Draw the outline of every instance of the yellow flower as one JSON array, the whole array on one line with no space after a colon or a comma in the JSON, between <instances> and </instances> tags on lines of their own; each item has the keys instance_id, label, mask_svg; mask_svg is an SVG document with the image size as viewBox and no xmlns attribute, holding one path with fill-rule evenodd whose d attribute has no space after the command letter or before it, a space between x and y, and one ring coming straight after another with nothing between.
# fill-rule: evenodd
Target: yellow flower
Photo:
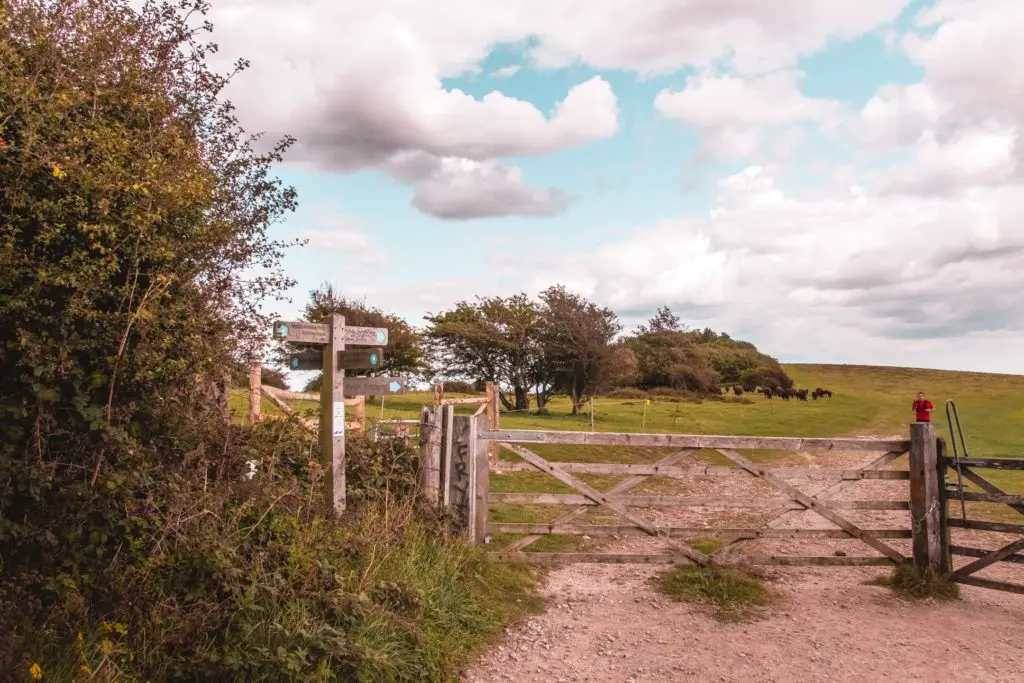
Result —
<instances>
[{"instance_id":1,"label":"yellow flower","mask_svg":"<svg viewBox=\"0 0 1024 683\"><path fill-rule=\"evenodd\" d=\"M91 674L92 672L91 668L86 664L81 664L80 666L80 670L82 673Z\"/></svg>"},{"instance_id":2,"label":"yellow flower","mask_svg":"<svg viewBox=\"0 0 1024 683\"><path fill-rule=\"evenodd\" d=\"M66 176L66 172L59 167L61 166L54 164L52 170L53 176L57 178L62 178Z\"/></svg>"},{"instance_id":3,"label":"yellow flower","mask_svg":"<svg viewBox=\"0 0 1024 683\"><path fill-rule=\"evenodd\" d=\"M40 680L43 678L43 674L41 666L37 663L33 663L29 670L30 675L33 680Z\"/></svg>"},{"instance_id":4,"label":"yellow flower","mask_svg":"<svg viewBox=\"0 0 1024 683\"><path fill-rule=\"evenodd\" d=\"M84 636L82 632L78 632L77 636L76 637L76 646L81 649L84 645Z\"/></svg>"}]
</instances>

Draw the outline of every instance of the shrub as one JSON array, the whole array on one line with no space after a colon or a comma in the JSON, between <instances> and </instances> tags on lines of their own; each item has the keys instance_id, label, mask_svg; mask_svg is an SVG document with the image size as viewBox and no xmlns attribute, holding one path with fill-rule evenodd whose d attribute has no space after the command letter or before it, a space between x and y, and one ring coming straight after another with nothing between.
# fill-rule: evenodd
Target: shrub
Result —
<instances>
[{"instance_id":1,"label":"shrub","mask_svg":"<svg viewBox=\"0 0 1024 683\"><path fill-rule=\"evenodd\" d=\"M918 572L912 564L905 564L895 567L889 576L881 576L868 583L872 585L888 587L901 597L912 600L933 599L940 601L952 601L960 598L960 585L944 577L929 576Z\"/></svg>"}]
</instances>

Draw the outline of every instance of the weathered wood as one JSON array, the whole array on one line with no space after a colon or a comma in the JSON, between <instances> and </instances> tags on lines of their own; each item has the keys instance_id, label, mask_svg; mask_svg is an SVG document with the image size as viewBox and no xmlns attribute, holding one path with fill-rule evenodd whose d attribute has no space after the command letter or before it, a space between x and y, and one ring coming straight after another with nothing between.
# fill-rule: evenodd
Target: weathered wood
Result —
<instances>
[{"instance_id":1,"label":"weathered wood","mask_svg":"<svg viewBox=\"0 0 1024 683\"><path fill-rule=\"evenodd\" d=\"M638 564L694 564L691 560L680 554L619 554L576 552L498 552L488 554L489 559L496 561L541 565L565 563ZM766 566L891 566L895 561L885 557L787 556L748 555L736 555L716 564L729 567Z\"/></svg>"},{"instance_id":2,"label":"weathered wood","mask_svg":"<svg viewBox=\"0 0 1024 683\"><path fill-rule=\"evenodd\" d=\"M607 495L619 495L637 486L649 478L645 475L635 475L620 482L607 491ZM568 523L586 513L590 505L582 505L570 511L553 521L553 524L559 524ZM665 466L673 464L686 455L693 452L689 449L683 449L670 454L655 464L655 466ZM506 550L511 551L523 550L529 545L540 538L540 535L530 535L513 542ZM527 463L523 463L532 469L536 469L534 465Z\"/></svg>"},{"instance_id":3,"label":"weathered wood","mask_svg":"<svg viewBox=\"0 0 1024 683\"><path fill-rule=\"evenodd\" d=\"M545 469L548 473L596 502L603 504L654 536L664 536L657 527L644 519L630 512L622 505L615 502L608 496L592 487L525 448L510 445L511 450L522 458ZM689 546L684 541L674 541L674 549L688 557L699 565L706 566L710 561L709 556Z\"/></svg>"},{"instance_id":4,"label":"weathered wood","mask_svg":"<svg viewBox=\"0 0 1024 683\"><path fill-rule=\"evenodd\" d=\"M319 402L320 398L320 393L300 392L279 389L272 387L266 387L267 390L274 394L277 398L291 400L298 400L315 401Z\"/></svg>"},{"instance_id":5,"label":"weathered wood","mask_svg":"<svg viewBox=\"0 0 1024 683\"><path fill-rule=\"evenodd\" d=\"M346 398L359 396L394 395L404 393L405 389L404 381L400 378L386 377L350 377L345 384Z\"/></svg>"},{"instance_id":6,"label":"weathered wood","mask_svg":"<svg viewBox=\"0 0 1024 683\"><path fill-rule=\"evenodd\" d=\"M663 529L670 537L687 539L702 538L740 538L747 539L770 538L810 538L849 539L849 533L838 529L775 529L753 528L677 527L664 527ZM489 523L488 530L492 533L502 533L544 535L570 534L597 537L630 536L647 536L646 532L633 525L603 525L560 523L553 521L549 524L519 523ZM891 538L906 539L912 536L910 529L871 529L866 531L879 538Z\"/></svg>"},{"instance_id":7,"label":"weathered wood","mask_svg":"<svg viewBox=\"0 0 1024 683\"><path fill-rule=\"evenodd\" d=\"M950 545L951 554L969 557L983 558L989 555L992 551L986 549L970 547L971 546ZM1024 554L1012 554L1001 559L1000 561L1017 564L1024 564Z\"/></svg>"},{"instance_id":8,"label":"weathered wood","mask_svg":"<svg viewBox=\"0 0 1024 683\"><path fill-rule=\"evenodd\" d=\"M664 434L593 432L518 430L490 430L482 434L481 438L507 443L544 443L574 445L614 445L644 447L759 449L768 449L798 451L840 449L850 451L896 451L903 452L909 449L909 441L886 439L769 437Z\"/></svg>"},{"instance_id":9,"label":"weathered wood","mask_svg":"<svg viewBox=\"0 0 1024 683\"><path fill-rule=\"evenodd\" d=\"M499 410L497 385L493 382L487 382L486 387L486 430L496 430L499 426ZM492 464L497 462L500 454L500 444L493 441L487 441L486 444L488 463Z\"/></svg>"},{"instance_id":10,"label":"weathered wood","mask_svg":"<svg viewBox=\"0 0 1024 683\"><path fill-rule=\"evenodd\" d=\"M260 421L261 413L261 381L262 365L258 362L253 362L250 367L249 382L249 399L248 424L253 425Z\"/></svg>"},{"instance_id":11,"label":"weathered wood","mask_svg":"<svg viewBox=\"0 0 1024 683\"><path fill-rule=\"evenodd\" d=\"M290 342L322 344L328 344L330 340L331 328L329 324L300 321L275 321L273 325L273 333L274 337Z\"/></svg>"},{"instance_id":12,"label":"weathered wood","mask_svg":"<svg viewBox=\"0 0 1024 683\"><path fill-rule=\"evenodd\" d=\"M1024 458L960 458L961 466L1006 470L1024 470ZM945 458L945 465L952 467L954 463L953 458Z\"/></svg>"},{"instance_id":13,"label":"weathered wood","mask_svg":"<svg viewBox=\"0 0 1024 683\"><path fill-rule=\"evenodd\" d=\"M360 349L349 349L339 352L338 360L340 368L347 369L376 369L380 367L383 361L383 350L380 348L362 348Z\"/></svg>"},{"instance_id":14,"label":"weathered wood","mask_svg":"<svg viewBox=\"0 0 1024 683\"><path fill-rule=\"evenodd\" d=\"M871 547L898 563L902 563L906 560L901 553L895 549L866 533L856 525L836 513L821 501L811 498L794 487L770 474L748 459L729 449L719 448L717 451L775 488L785 493L795 501L810 509ZM834 506L834 501L828 504Z\"/></svg>"},{"instance_id":15,"label":"weathered wood","mask_svg":"<svg viewBox=\"0 0 1024 683\"><path fill-rule=\"evenodd\" d=\"M957 577L955 581L962 584L1020 594L1024 594L1024 585L986 579L971 575L972 576Z\"/></svg>"},{"instance_id":16,"label":"weathered wood","mask_svg":"<svg viewBox=\"0 0 1024 683\"><path fill-rule=\"evenodd\" d=\"M937 467L936 476L939 500L938 523L941 559L940 571L945 575L954 569L952 554L950 548L951 543L950 528L945 522L948 509L948 492L945 487L947 472L947 468L944 462L947 444L943 438L937 438Z\"/></svg>"},{"instance_id":17,"label":"weathered wood","mask_svg":"<svg viewBox=\"0 0 1024 683\"><path fill-rule=\"evenodd\" d=\"M474 545L484 545L487 541L487 527L489 511L489 477L487 441L474 438L473 445L475 492L475 500L473 533ZM473 438L486 427L487 421L485 414L473 417Z\"/></svg>"},{"instance_id":18,"label":"weathered wood","mask_svg":"<svg viewBox=\"0 0 1024 683\"><path fill-rule=\"evenodd\" d=\"M345 339L345 318L338 314L331 314L329 321L329 334L328 343L323 346L323 378L321 386L319 431L322 456L326 473L326 491L330 508L338 515L344 512L346 505L345 417L344 386L344 371L336 366L337 352L344 349Z\"/></svg>"},{"instance_id":19,"label":"weathered wood","mask_svg":"<svg viewBox=\"0 0 1024 683\"><path fill-rule=\"evenodd\" d=\"M951 576L955 579L973 574L982 569L1016 554L1020 550L1024 549L1024 538L1021 538L998 549L954 571Z\"/></svg>"},{"instance_id":20,"label":"weathered wood","mask_svg":"<svg viewBox=\"0 0 1024 683\"><path fill-rule=\"evenodd\" d=\"M879 457L874 457L862 465L859 471L887 471L878 469L884 467L902 456L903 452L899 451L887 452ZM836 494L843 490L849 485L849 481L841 480L813 496L817 500L829 500ZM768 522L766 526L776 528L788 523L803 513L805 508L797 510L788 511ZM787 476L769 467L769 472L783 476ZM899 470L899 474L904 475L909 479L909 472Z\"/></svg>"},{"instance_id":21,"label":"weathered wood","mask_svg":"<svg viewBox=\"0 0 1024 683\"><path fill-rule=\"evenodd\" d=\"M366 423L365 396L361 396L355 399L354 412L355 421L356 425L353 428L365 434ZM348 401L346 401L346 405L348 405Z\"/></svg>"},{"instance_id":22,"label":"weathered wood","mask_svg":"<svg viewBox=\"0 0 1024 683\"><path fill-rule=\"evenodd\" d=\"M449 398L440 400L439 405L479 405L486 404L488 398L484 397L462 397L458 398Z\"/></svg>"},{"instance_id":23,"label":"weathered wood","mask_svg":"<svg viewBox=\"0 0 1024 683\"><path fill-rule=\"evenodd\" d=\"M944 515L941 498L941 491L945 485L938 479L939 467L935 429L931 423L911 423L911 447L909 455L911 477L910 488L912 529L914 533L913 548L914 565L919 572L937 576L944 575L949 569L943 567L944 561L942 549L942 519Z\"/></svg>"},{"instance_id":24,"label":"weathered wood","mask_svg":"<svg viewBox=\"0 0 1024 683\"><path fill-rule=\"evenodd\" d=\"M987 531L992 531L1013 534L1024 534L1024 525L974 520L964 520L957 518L948 518L947 523L950 527Z\"/></svg>"},{"instance_id":25,"label":"weathered wood","mask_svg":"<svg viewBox=\"0 0 1024 683\"><path fill-rule=\"evenodd\" d=\"M595 474L621 474L676 477L703 476L749 476L748 472L738 467L696 465L692 466L664 466L656 464L556 462L564 471ZM909 480L910 476L908 471L870 470L835 470L811 468L767 468L766 471L780 477L814 480L830 480L839 479L843 481L872 480ZM540 470L529 462L497 462L492 465L492 472L503 473Z\"/></svg>"},{"instance_id":26,"label":"weathered wood","mask_svg":"<svg viewBox=\"0 0 1024 683\"><path fill-rule=\"evenodd\" d=\"M1024 495L998 494L983 492L973 492L963 491L962 498L966 501L996 503L1017 506L1024 505ZM951 496L958 498L961 496L954 489L946 492Z\"/></svg>"},{"instance_id":27,"label":"weathered wood","mask_svg":"<svg viewBox=\"0 0 1024 683\"><path fill-rule=\"evenodd\" d=\"M419 441L419 473L418 486L420 495L431 505L437 505L439 501L440 487L441 446L440 409L424 407L421 414Z\"/></svg>"},{"instance_id":28,"label":"weathered wood","mask_svg":"<svg viewBox=\"0 0 1024 683\"><path fill-rule=\"evenodd\" d=\"M475 465L472 457L475 443L475 426L472 417L455 415L452 420L453 442L452 440L450 477L448 485L449 504L454 513L454 525L456 533L466 534L472 539L476 538L473 527L475 520Z\"/></svg>"},{"instance_id":29,"label":"weathered wood","mask_svg":"<svg viewBox=\"0 0 1024 683\"><path fill-rule=\"evenodd\" d=\"M992 484L976 473L966 467L961 467L962 476L980 488L989 493L999 495L1007 495L1002 489ZM1009 506L1020 514L1024 515L1024 505L1016 504L1009 504Z\"/></svg>"},{"instance_id":30,"label":"weathered wood","mask_svg":"<svg viewBox=\"0 0 1024 683\"><path fill-rule=\"evenodd\" d=\"M389 336L387 328L378 328L347 326L344 330L344 336L343 343L356 346L373 346L380 347L387 346Z\"/></svg>"},{"instance_id":31,"label":"weathered wood","mask_svg":"<svg viewBox=\"0 0 1024 683\"><path fill-rule=\"evenodd\" d=\"M442 500L444 507L448 507L450 503L450 493L449 484L451 477L453 438L453 425L454 409L450 406L434 406L434 410L441 410L441 422L442 444L441 452L442 462L441 482Z\"/></svg>"},{"instance_id":32,"label":"weathered wood","mask_svg":"<svg viewBox=\"0 0 1024 683\"><path fill-rule=\"evenodd\" d=\"M770 509L803 510L807 507L789 498L778 497L772 498L730 498L718 496L626 495L614 495L610 494L603 494L610 502L621 505L640 507L667 507L671 506L690 507ZM603 505L603 501L595 502L591 496L575 494L535 493L491 493L491 501L497 503L523 505ZM856 510L910 510L909 501L854 501L842 500L828 503L832 508Z\"/></svg>"},{"instance_id":33,"label":"weathered wood","mask_svg":"<svg viewBox=\"0 0 1024 683\"><path fill-rule=\"evenodd\" d=\"M435 383L433 390L433 403L436 408L442 405L443 397L444 396L443 389L443 383Z\"/></svg>"},{"instance_id":34,"label":"weathered wood","mask_svg":"<svg viewBox=\"0 0 1024 683\"><path fill-rule=\"evenodd\" d=\"M298 416L286 403L278 398L273 391L269 391L270 387L265 386L261 386L260 391L262 396L264 396L273 404L289 419L295 422L315 435L318 431L315 422Z\"/></svg>"}]
</instances>

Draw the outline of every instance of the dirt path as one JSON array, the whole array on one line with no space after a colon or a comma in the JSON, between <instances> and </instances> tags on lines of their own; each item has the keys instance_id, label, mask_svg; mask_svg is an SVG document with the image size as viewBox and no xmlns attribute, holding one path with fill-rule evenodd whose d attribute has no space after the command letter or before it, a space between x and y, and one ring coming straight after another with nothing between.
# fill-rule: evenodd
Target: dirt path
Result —
<instances>
[{"instance_id":1,"label":"dirt path","mask_svg":"<svg viewBox=\"0 0 1024 683\"><path fill-rule=\"evenodd\" d=\"M664 566L576 564L551 570L544 583L548 611L528 621L465 673L466 682L514 681L745 681L1024 681L1024 596L962 586L962 600L950 604L910 603L898 598L888 589L864 584L887 571L883 568L771 568L764 571L775 601L760 619L746 624L722 624L712 620L702 608L668 601L649 584ZM662 508L636 511L656 524L668 526L761 526L780 512ZM782 555L877 555L873 550L855 540L801 539L762 539L735 547L737 552ZM725 497L779 495L757 480L728 477L657 483L657 494L718 495ZM907 500L906 481L858 481L835 495L837 500ZM865 528L909 528L909 515L904 511L843 510L843 515ZM865 454L832 452L814 455L804 466L835 468L862 465ZM1005 535L954 530L954 543L994 549L1014 539ZM604 547L607 552L656 552L668 550L651 538L621 538ZM978 575L1024 583L1024 565L998 564ZM807 511L785 520L779 528L828 528L830 523ZM803 481L799 488L812 495L829 483ZM891 540L891 544L909 556L909 541Z\"/></svg>"},{"instance_id":2,"label":"dirt path","mask_svg":"<svg viewBox=\"0 0 1024 683\"><path fill-rule=\"evenodd\" d=\"M608 681L884 681L1019 681L1024 673L1024 597L965 587L961 602L949 604L910 604L893 596L889 590L862 584L879 573L879 569L788 569L773 571L769 585L778 597L765 618L746 624L719 624L698 608L663 600L646 582L660 570L651 566L592 565L558 568L548 576L544 592L549 601L548 611L515 630L507 640L466 673L466 681Z\"/></svg>"}]
</instances>

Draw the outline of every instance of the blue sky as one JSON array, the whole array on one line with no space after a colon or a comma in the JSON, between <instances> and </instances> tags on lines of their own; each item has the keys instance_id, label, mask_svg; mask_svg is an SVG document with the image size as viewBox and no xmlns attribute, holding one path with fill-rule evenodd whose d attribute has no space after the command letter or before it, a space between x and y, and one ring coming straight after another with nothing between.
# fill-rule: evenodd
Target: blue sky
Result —
<instances>
[{"instance_id":1,"label":"blue sky","mask_svg":"<svg viewBox=\"0 0 1024 683\"><path fill-rule=\"evenodd\" d=\"M431 11L402 0L339 7L314 0L288 14L264 0L236 7L212 18L222 33L222 54L243 53L254 65L230 92L247 127L297 135L301 144L279 175L299 191L300 209L274 230L276 237L311 237L311 246L289 252L284 265L298 283L280 314L295 315L309 290L324 281L421 324L423 315L478 294L511 294L561 282L619 311L628 328L659 305L670 305L689 323L741 334L782 360L895 364L1024 373L1023 313L1008 294L1024 283L1010 256L1024 243L1018 144L1023 108L994 91L1020 89L1016 65L989 54L995 45L1020 50L1009 29L1022 3L874 0L840 6L817 0L794 0L743 10L697 1L685 10L665 0L623 15L612 2L569 2L555 9L529 0L494 3L439 2ZM998 255L982 264L971 245L982 244ZM964 72L993 82L967 87Z\"/></svg>"}]
</instances>

